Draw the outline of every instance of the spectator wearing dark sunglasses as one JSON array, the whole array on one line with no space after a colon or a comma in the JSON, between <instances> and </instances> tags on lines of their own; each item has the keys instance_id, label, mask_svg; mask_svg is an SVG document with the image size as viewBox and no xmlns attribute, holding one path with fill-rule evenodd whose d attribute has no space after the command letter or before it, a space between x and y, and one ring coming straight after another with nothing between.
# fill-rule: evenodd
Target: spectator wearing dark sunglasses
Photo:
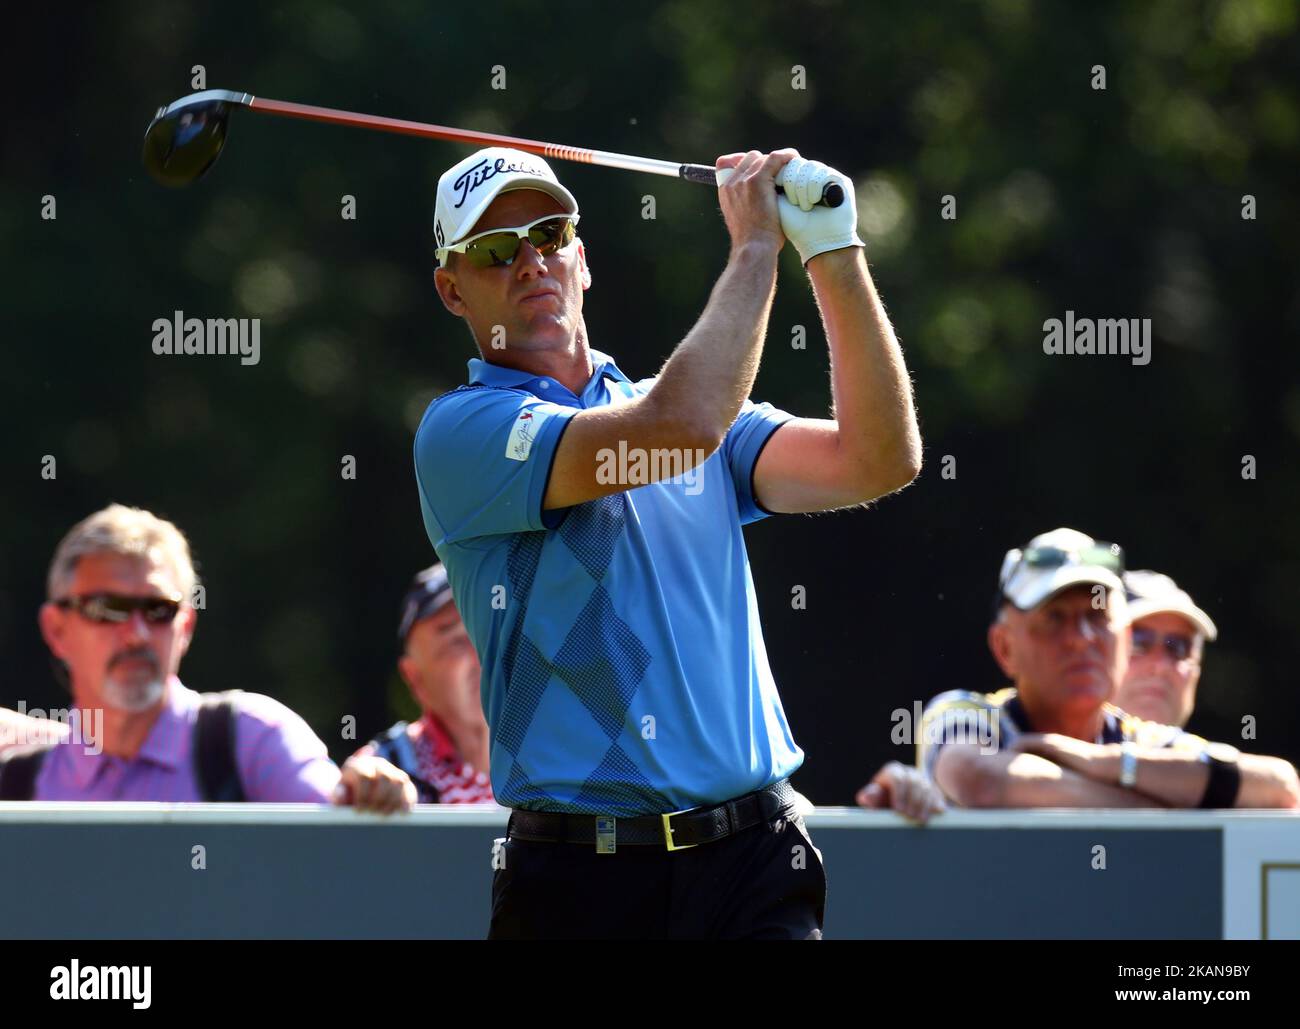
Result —
<instances>
[{"instance_id":1,"label":"spectator wearing dark sunglasses","mask_svg":"<svg viewBox=\"0 0 1300 1029\"><path fill-rule=\"evenodd\" d=\"M38 612L41 631L72 692L81 726L96 725L100 738L91 742L68 734L59 742L8 750L0 763L0 797L6 800L190 802L205 800L324 803L351 803L360 809L385 812L409 808L416 798L413 784L402 772L380 758L351 759L341 772L328 757L325 746L301 717L273 698L253 693L201 695L183 686L177 673L192 639L198 614L190 602L197 580L187 541L175 525L143 510L114 504L76 524L59 544L48 572L47 601Z\"/></svg>"},{"instance_id":2,"label":"spectator wearing dark sunglasses","mask_svg":"<svg viewBox=\"0 0 1300 1029\"><path fill-rule=\"evenodd\" d=\"M1205 641L1216 640L1218 630L1210 617L1168 576L1150 570L1132 570L1125 573L1132 644L1128 671L1115 701L1123 710L1146 720L1182 727L1186 725L1194 709Z\"/></svg>"},{"instance_id":3,"label":"spectator wearing dark sunglasses","mask_svg":"<svg viewBox=\"0 0 1300 1029\"><path fill-rule=\"evenodd\" d=\"M955 690L938 696L924 709L917 762L952 801L967 807L1067 807L1292 808L1300 806L1300 782L1293 767L1283 759L1239 753L1234 747L1208 742L1177 727L1143 720L1110 703L1128 669L1130 638L1122 549L1071 529L1057 529L1006 553L999 581L995 619L988 632L994 659L1015 685L992 694Z\"/></svg>"}]
</instances>

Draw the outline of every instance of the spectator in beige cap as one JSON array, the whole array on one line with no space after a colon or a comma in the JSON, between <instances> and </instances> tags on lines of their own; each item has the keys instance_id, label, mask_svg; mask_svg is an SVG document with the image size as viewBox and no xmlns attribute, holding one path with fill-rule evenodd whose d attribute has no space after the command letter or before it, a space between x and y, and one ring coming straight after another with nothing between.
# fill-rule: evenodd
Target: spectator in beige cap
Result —
<instances>
[{"instance_id":1,"label":"spectator in beige cap","mask_svg":"<svg viewBox=\"0 0 1300 1029\"><path fill-rule=\"evenodd\" d=\"M1129 667L1116 698L1117 706L1129 713L1152 722L1184 727L1193 712L1205 641L1214 641L1218 631L1210 617L1168 576L1148 570L1132 570L1124 575L1131 629L1131 653Z\"/></svg>"}]
</instances>

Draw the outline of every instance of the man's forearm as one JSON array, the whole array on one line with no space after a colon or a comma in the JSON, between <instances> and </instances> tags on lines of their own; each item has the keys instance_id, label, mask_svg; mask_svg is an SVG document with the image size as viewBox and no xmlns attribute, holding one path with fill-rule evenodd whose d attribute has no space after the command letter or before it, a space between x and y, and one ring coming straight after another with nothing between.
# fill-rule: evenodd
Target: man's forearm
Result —
<instances>
[{"instance_id":1,"label":"man's forearm","mask_svg":"<svg viewBox=\"0 0 1300 1029\"><path fill-rule=\"evenodd\" d=\"M668 422L695 424L702 435L719 443L739 413L752 388L759 364L776 282L777 249L765 242L747 244L734 251L714 288L706 308L693 329L674 350L645 400Z\"/></svg>"},{"instance_id":2,"label":"man's forearm","mask_svg":"<svg viewBox=\"0 0 1300 1029\"><path fill-rule=\"evenodd\" d=\"M61 722L42 718L38 719L19 713L0 708L0 751L16 746L30 745L36 743L58 743L69 733L68 727Z\"/></svg>"},{"instance_id":3,"label":"man's forearm","mask_svg":"<svg viewBox=\"0 0 1300 1029\"><path fill-rule=\"evenodd\" d=\"M1135 788L1171 807L1196 808L1204 797L1210 773L1209 766L1201 761L1195 752L1165 749L1144 749L1139 752ZM1235 806L1241 808L1287 808L1296 806L1298 800L1294 769L1287 763L1275 758L1243 754L1238 761L1241 780ZM1079 772L1100 783L1118 782L1119 770L1118 747L1107 747L1103 757L1075 766Z\"/></svg>"},{"instance_id":4,"label":"man's forearm","mask_svg":"<svg viewBox=\"0 0 1300 1029\"><path fill-rule=\"evenodd\" d=\"M862 249L851 247L815 256L807 265L829 345L832 377L833 416L838 424L839 450L846 464L874 484L903 485L915 475L921 463L921 439L903 353L870 275Z\"/></svg>"},{"instance_id":5,"label":"man's forearm","mask_svg":"<svg viewBox=\"0 0 1300 1029\"><path fill-rule=\"evenodd\" d=\"M1184 808L1196 807L1205 791L1209 773L1208 766L1200 762L1194 754L1169 750L1145 749L1139 752L1135 789L1150 796L1171 807ZM1079 772L1095 782L1118 786L1120 774L1120 751L1118 745L1109 745L1101 749L1102 757L1076 766Z\"/></svg>"},{"instance_id":6,"label":"man's forearm","mask_svg":"<svg viewBox=\"0 0 1300 1029\"><path fill-rule=\"evenodd\" d=\"M944 793L962 806L972 808L1056 808L1160 807L1159 802L1139 793L1098 782L1035 754L1006 751L995 754L982 754L973 745L945 746L936 763L935 778Z\"/></svg>"},{"instance_id":7,"label":"man's forearm","mask_svg":"<svg viewBox=\"0 0 1300 1029\"><path fill-rule=\"evenodd\" d=\"M1281 758L1247 754L1239 756L1239 766L1241 773L1241 785L1235 806L1239 808L1300 808L1300 780L1293 765Z\"/></svg>"},{"instance_id":8,"label":"man's forearm","mask_svg":"<svg viewBox=\"0 0 1300 1029\"><path fill-rule=\"evenodd\" d=\"M1160 807L1160 801L1142 793L1097 781L1029 754L1017 755L1006 770L1002 806L1020 808L1051 807L1080 808L1103 808Z\"/></svg>"}]
</instances>

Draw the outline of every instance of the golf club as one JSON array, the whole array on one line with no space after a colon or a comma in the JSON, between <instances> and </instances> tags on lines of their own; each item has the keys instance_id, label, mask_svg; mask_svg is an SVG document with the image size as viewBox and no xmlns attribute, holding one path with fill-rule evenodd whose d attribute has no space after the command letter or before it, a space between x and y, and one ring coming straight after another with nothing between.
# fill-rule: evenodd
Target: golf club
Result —
<instances>
[{"instance_id":1,"label":"golf club","mask_svg":"<svg viewBox=\"0 0 1300 1029\"><path fill-rule=\"evenodd\" d=\"M168 187L183 187L202 177L217 160L226 142L230 112L237 105L262 113L482 146L507 146L545 157L674 177L709 185L717 186L716 168L704 165L686 164L567 146L509 136L363 114L268 99L229 90L207 90L187 96L159 109L146 131L143 150L144 167L155 180ZM843 188L830 182L818 203L827 207L838 207L844 202Z\"/></svg>"}]
</instances>

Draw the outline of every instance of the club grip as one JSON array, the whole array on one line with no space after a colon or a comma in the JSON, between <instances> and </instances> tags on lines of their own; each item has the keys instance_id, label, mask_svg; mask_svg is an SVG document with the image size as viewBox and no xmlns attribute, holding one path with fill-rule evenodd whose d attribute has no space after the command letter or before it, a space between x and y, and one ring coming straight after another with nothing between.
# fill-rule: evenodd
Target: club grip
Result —
<instances>
[{"instance_id":1,"label":"club grip","mask_svg":"<svg viewBox=\"0 0 1300 1029\"><path fill-rule=\"evenodd\" d=\"M682 164L679 169L679 176L688 181L710 185L716 187L718 183L715 168L696 164ZM832 208L840 207L844 201L844 193L840 184L832 182L827 184L817 205ZM784 194L783 188L777 185L776 189L779 194Z\"/></svg>"},{"instance_id":2,"label":"club grip","mask_svg":"<svg viewBox=\"0 0 1300 1029\"><path fill-rule=\"evenodd\" d=\"M695 164L681 164L679 168L679 175L685 180L702 184L717 186L716 171L714 167Z\"/></svg>"}]
</instances>

